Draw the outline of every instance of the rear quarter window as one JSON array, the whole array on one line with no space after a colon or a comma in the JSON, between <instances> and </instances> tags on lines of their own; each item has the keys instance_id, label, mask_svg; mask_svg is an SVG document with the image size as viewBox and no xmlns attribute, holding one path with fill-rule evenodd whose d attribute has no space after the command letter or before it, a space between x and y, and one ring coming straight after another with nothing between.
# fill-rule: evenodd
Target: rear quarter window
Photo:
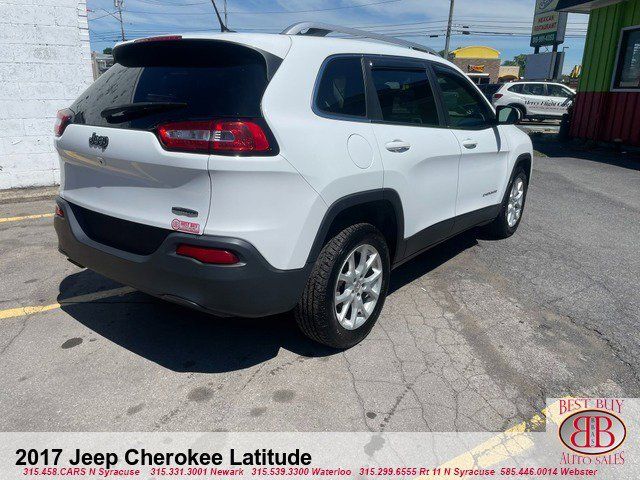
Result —
<instances>
[{"instance_id":1,"label":"rear quarter window","mask_svg":"<svg viewBox=\"0 0 640 480\"><path fill-rule=\"evenodd\" d=\"M315 109L321 113L338 116L355 117L366 117L366 104L364 80L361 56L349 56L347 57L336 57L328 60L321 71L321 75L315 97Z\"/></svg>"}]
</instances>

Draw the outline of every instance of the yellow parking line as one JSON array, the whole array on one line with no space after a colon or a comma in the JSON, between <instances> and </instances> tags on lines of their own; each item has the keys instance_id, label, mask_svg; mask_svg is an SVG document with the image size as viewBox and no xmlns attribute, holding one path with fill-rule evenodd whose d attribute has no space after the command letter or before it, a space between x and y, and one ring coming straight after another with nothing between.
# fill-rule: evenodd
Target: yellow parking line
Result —
<instances>
[{"instance_id":1,"label":"yellow parking line","mask_svg":"<svg viewBox=\"0 0 640 480\"><path fill-rule=\"evenodd\" d=\"M31 306L21 307L3 310L0 310L0 320L25 316L48 311L60 308L65 305L85 303L107 298L125 295L136 290L130 287L122 287L119 288L71 297L63 300L57 303L41 306Z\"/></svg>"},{"instance_id":2,"label":"yellow parking line","mask_svg":"<svg viewBox=\"0 0 640 480\"><path fill-rule=\"evenodd\" d=\"M557 413L559 402L555 402L543 409L540 413L535 415L530 419L514 426L502 433L497 434L479 445L440 466L442 472L446 469L453 471L456 467L460 469L488 468L510 459L535 446L531 433L538 430L546 422L559 425L562 417ZM413 480L424 480L438 478L451 478L447 475L427 476L418 477Z\"/></svg>"},{"instance_id":3,"label":"yellow parking line","mask_svg":"<svg viewBox=\"0 0 640 480\"><path fill-rule=\"evenodd\" d=\"M33 219L50 218L54 216L54 214L52 213L48 213L46 214L38 214L22 216L0 218L0 223L13 222Z\"/></svg>"}]
</instances>

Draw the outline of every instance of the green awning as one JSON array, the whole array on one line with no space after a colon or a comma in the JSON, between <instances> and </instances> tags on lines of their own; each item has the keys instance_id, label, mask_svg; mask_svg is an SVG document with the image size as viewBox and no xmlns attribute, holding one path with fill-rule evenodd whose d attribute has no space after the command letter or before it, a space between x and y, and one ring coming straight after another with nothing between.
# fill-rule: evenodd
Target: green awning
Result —
<instances>
[{"instance_id":1,"label":"green awning","mask_svg":"<svg viewBox=\"0 0 640 480\"><path fill-rule=\"evenodd\" d=\"M579 13L589 13L591 10L604 7L627 0L559 0L556 10L557 11Z\"/></svg>"}]
</instances>

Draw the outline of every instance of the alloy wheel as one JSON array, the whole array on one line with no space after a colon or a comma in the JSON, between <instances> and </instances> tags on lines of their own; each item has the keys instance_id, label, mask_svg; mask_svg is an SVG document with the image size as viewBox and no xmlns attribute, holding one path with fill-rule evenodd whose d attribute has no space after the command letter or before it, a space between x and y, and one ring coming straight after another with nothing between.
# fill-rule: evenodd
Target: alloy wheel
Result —
<instances>
[{"instance_id":1,"label":"alloy wheel","mask_svg":"<svg viewBox=\"0 0 640 480\"><path fill-rule=\"evenodd\" d=\"M369 318L377 305L383 281L383 265L381 257L377 249L369 244L365 244L357 247L348 255L341 268L337 279L334 291L334 311L341 326L348 330L354 330L362 326Z\"/></svg>"},{"instance_id":2,"label":"alloy wheel","mask_svg":"<svg viewBox=\"0 0 640 480\"><path fill-rule=\"evenodd\" d=\"M510 191L506 214L508 226L512 229L518 222L522 213L524 202L524 183L523 178L517 177L514 182Z\"/></svg>"}]
</instances>

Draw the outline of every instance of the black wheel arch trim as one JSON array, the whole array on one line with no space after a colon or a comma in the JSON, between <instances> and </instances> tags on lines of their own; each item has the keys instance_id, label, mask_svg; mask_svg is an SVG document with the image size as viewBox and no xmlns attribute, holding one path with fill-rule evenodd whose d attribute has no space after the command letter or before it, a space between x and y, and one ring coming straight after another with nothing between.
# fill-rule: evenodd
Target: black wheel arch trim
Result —
<instances>
[{"instance_id":1,"label":"black wheel arch trim","mask_svg":"<svg viewBox=\"0 0 640 480\"><path fill-rule=\"evenodd\" d=\"M515 162L509 178L509 183L510 183L518 167L522 166L525 162L529 163L528 171L526 172L529 179L531 178L532 170L533 166L533 162L531 154L525 153L518 156Z\"/></svg>"},{"instance_id":2,"label":"black wheel arch trim","mask_svg":"<svg viewBox=\"0 0 640 480\"><path fill-rule=\"evenodd\" d=\"M514 178L516 172L521 166L525 169L527 176L528 180L530 180L533 166L533 162L531 154L527 153L519 155L516 159L512 168L509 174L508 180L507 180L500 205L504 202L506 198L509 193L509 188ZM529 166L528 170L522 165L528 162Z\"/></svg>"},{"instance_id":3,"label":"black wheel arch trim","mask_svg":"<svg viewBox=\"0 0 640 480\"><path fill-rule=\"evenodd\" d=\"M527 114L527 109L525 105L518 103L513 102L509 104L506 106L517 108L521 110L523 114L523 119Z\"/></svg>"},{"instance_id":4,"label":"black wheel arch trim","mask_svg":"<svg viewBox=\"0 0 640 480\"><path fill-rule=\"evenodd\" d=\"M311 248L307 261L307 263L315 262L325 243L325 240L330 230L333 223L341 212L358 205L362 205L378 201L388 201L391 205L395 213L397 230L397 242L395 256L392 263L404 257L405 242L404 235L404 216L402 204L399 194L394 189L382 188L354 193L340 198L330 205L323 218Z\"/></svg>"}]
</instances>

